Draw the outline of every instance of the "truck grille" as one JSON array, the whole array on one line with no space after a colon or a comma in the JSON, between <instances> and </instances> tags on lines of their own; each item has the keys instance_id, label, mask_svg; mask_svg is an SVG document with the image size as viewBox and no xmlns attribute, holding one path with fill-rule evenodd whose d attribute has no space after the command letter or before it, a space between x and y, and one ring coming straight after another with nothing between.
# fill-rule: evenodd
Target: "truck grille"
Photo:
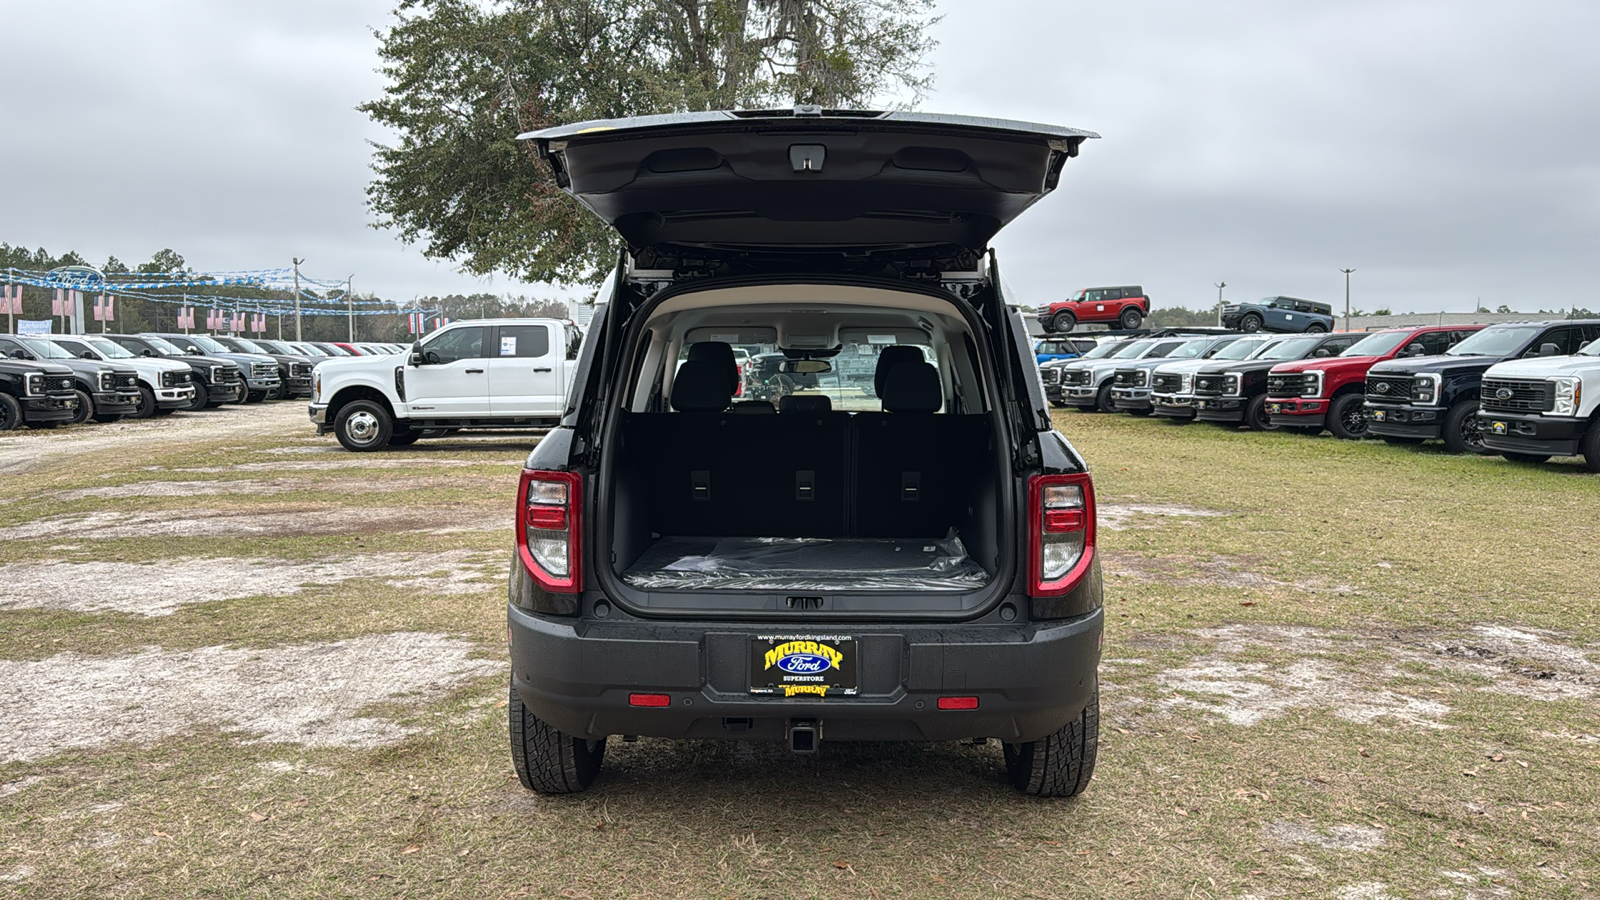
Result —
<instances>
[{"instance_id":1,"label":"truck grille","mask_svg":"<svg viewBox=\"0 0 1600 900\"><path fill-rule=\"evenodd\" d=\"M114 377L114 385L117 390L132 390L137 388L137 375L134 373L117 373Z\"/></svg>"},{"instance_id":2,"label":"truck grille","mask_svg":"<svg viewBox=\"0 0 1600 900\"><path fill-rule=\"evenodd\" d=\"M252 380L271 380L277 377L278 371L277 367L275 363L252 363L251 368Z\"/></svg>"},{"instance_id":3,"label":"truck grille","mask_svg":"<svg viewBox=\"0 0 1600 900\"><path fill-rule=\"evenodd\" d=\"M1090 382L1090 373L1085 370L1070 370L1062 372L1060 376L1062 384L1068 386L1087 386Z\"/></svg>"},{"instance_id":4,"label":"truck grille","mask_svg":"<svg viewBox=\"0 0 1600 900\"><path fill-rule=\"evenodd\" d=\"M1148 379L1148 371L1140 369L1120 369L1115 372L1114 381L1115 386L1125 388L1143 387Z\"/></svg>"},{"instance_id":5,"label":"truck grille","mask_svg":"<svg viewBox=\"0 0 1600 900\"><path fill-rule=\"evenodd\" d=\"M1152 380L1152 391L1157 393L1170 394L1178 393L1181 389L1182 379L1181 375L1165 373L1156 373Z\"/></svg>"},{"instance_id":6,"label":"truck grille","mask_svg":"<svg viewBox=\"0 0 1600 900\"><path fill-rule=\"evenodd\" d=\"M1201 395L1220 396L1226 392L1227 376L1218 374L1216 375L1201 375L1196 377L1194 387L1194 394Z\"/></svg>"},{"instance_id":7,"label":"truck grille","mask_svg":"<svg viewBox=\"0 0 1600 900\"><path fill-rule=\"evenodd\" d=\"M45 380L45 389L46 393L70 392L74 391L74 380L73 376L68 375L66 376L47 376Z\"/></svg>"},{"instance_id":8,"label":"truck grille","mask_svg":"<svg viewBox=\"0 0 1600 900\"><path fill-rule=\"evenodd\" d=\"M1305 389L1309 384L1309 377L1301 373L1269 375L1267 379L1267 396L1272 397L1300 397Z\"/></svg>"},{"instance_id":9,"label":"truck grille","mask_svg":"<svg viewBox=\"0 0 1600 900\"><path fill-rule=\"evenodd\" d=\"M1366 382L1366 400L1370 402L1403 404L1410 403L1413 380L1411 376L1377 376L1369 375Z\"/></svg>"},{"instance_id":10,"label":"truck grille","mask_svg":"<svg viewBox=\"0 0 1600 900\"><path fill-rule=\"evenodd\" d=\"M1554 393L1552 384L1545 381L1498 379L1485 379L1481 382L1480 395L1480 406L1484 410L1548 412L1554 408Z\"/></svg>"},{"instance_id":11,"label":"truck grille","mask_svg":"<svg viewBox=\"0 0 1600 900\"><path fill-rule=\"evenodd\" d=\"M238 382L242 380L242 374L237 368L231 367L225 367L220 370L219 378L215 379L219 382Z\"/></svg>"}]
</instances>

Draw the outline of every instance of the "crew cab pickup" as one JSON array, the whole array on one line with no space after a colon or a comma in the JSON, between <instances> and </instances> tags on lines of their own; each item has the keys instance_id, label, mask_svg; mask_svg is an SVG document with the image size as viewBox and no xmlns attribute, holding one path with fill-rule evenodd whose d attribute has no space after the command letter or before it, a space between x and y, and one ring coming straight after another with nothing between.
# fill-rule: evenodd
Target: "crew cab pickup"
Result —
<instances>
[{"instance_id":1,"label":"crew cab pickup","mask_svg":"<svg viewBox=\"0 0 1600 900\"><path fill-rule=\"evenodd\" d=\"M1313 335L1272 338L1263 346L1241 348L1238 342L1217 354L1209 364L1198 369L1194 377L1195 415L1196 420L1245 425L1255 431L1274 430L1279 427L1272 423L1267 413L1267 379L1274 366L1286 361L1311 358L1326 359L1337 355L1361 338L1359 334L1337 333L1325 335Z\"/></svg>"},{"instance_id":2,"label":"crew cab pickup","mask_svg":"<svg viewBox=\"0 0 1600 900\"><path fill-rule=\"evenodd\" d=\"M277 366L280 386L274 399L310 398L311 392L312 372L316 361L302 353L295 352L281 344L265 339L252 339L228 336L212 336L212 340L236 353L269 357Z\"/></svg>"},{"instance_id":3,"label":"crew cab pickup","mask_svg":"<svg viewBox=\"0 0 1600 900\"><path fill-rule=\"evenodd\" d=\"M1104 345L1108 350L1102 354L1099 348L1079 360L1066 363L1059 370L1058 379L1064 404L1085 409L1096 409L1102 412L1112 412L1122 408L1116 399L1117 387L1114 380L1117 371L1137 362L1162 360L1186 342L1185 338L1170 337L1142 339Z\"/></svg>"},{"instance_id":4,"label":"crew cab pickup","mask_svg":"<svg viewBox=\"0 0 1600 900\"><path fill-rule=\"evenodd\" d=\"M41 337L24 337L0 335L0 354L67 367L74 372L74 386L77 403L71 423L80 424L92 419L101 422L114 422L138 409L137 373L131 368L80 358L66 351L54 343Z\"/></svg>"},{"instance_id":5,"label":"crew cab pickup","mask_svg":"<svg viewBox=\"0 0 1600 900\"><path fill-rule=\"evenodd\" d=\"M609 736L775 741L804 754L836 741L998 740L1012 784L1029 795L1070 796L1088 787L1098 746L1098 668L1103 617L1092 480L1082 458L1050 423L1024 318L1007 304L991 238L1051 190L1089 132L997 120L907 112L842 112L805 106L789 111L700 112L568 125L527 135L564 188L616 230L626 248L596 307L563 420L529 454L519 488L508 606L511 676L508 710L512 762L522 785L548 794L584 790L597 775ZM738 400L734 346L776 346L787 371L818 377L777 400ZM864 386L831 376L835 359L874 356L874 379Z\"/></svg>"},{"instance_id":6,"label":"crew cab pickup","mask_svg":"<svg viewBox=\"0 0 1600 900\"><path fill-rule=\"evenodd\" d=\"M24 424L36 428L53 428L73 420L77 404L73 371L65 366L35 362L9 356L0 356L0 431L12 430Z\"/></svg>"},{"instance_id":7,"label":"crew cab pickup","mask_svg":"<svg viewBox=\"0 0 1600 900\"><path fill-rule=\"evenodd\" d=\"M176 346L189 355L225 359L235 363L242 375L246 388L244 403L257 403L278 396L283 386L277 362L272 357L251 352L238 352L220 343L208 335L190 334L160 333L147 336L160 338Z\"/></svg>"},{"instance_id":8,"label":"crew cab pickup","mask_svg":"<svg viewBox=\"0 0 1600 900\"><path fill-rule=\"evenodd\" d=\"M1484 327L1480 325L1403 328L1370 332L1333 358L1315 358L1275 365L1267 375L1265 411L1272 426L1314 435L1325 428L1338 438L1357 440L1367 433L1368 421L1363 407L1367 372L1373 364L1386 360L1439 354Z\"/></svg>"},{"instance_id":9,"label":"crew cab pickup","mask_svg":"<svg viewBox=\"0 0 1600 900\"><path fill-rule=\"evenodd\" d=\"M562 418L576 368L561 319L508 318L456 321L416 342L407 354L353 356L323 360L315 367L309 415L319 435L332 431L345 449L358 453L411 444L420 438L457 429L518 429L552 427Z\"/></svg>"},{"instance_id":10,"label":"crew cab pickup","mask_svg":"<svg viewBox=\"0 0 1600 900\"><path fill-rule=\"evenodd\" d=\"M1331 304L1282 296L1272 296L1253 302L1223 305L1221 312L1223 326L1249 333L1265 330L1286 333L1331 331L1334 323Z\"/></svg>"},{"instance_id":11,"label":"crew cab pickup","mask_svg":"<svg viewBox=\"0 0 1600 900\"><path fill-rule=\"evenodd\" d=\"M134 389L138 395L134 409L128 414L131 418L144 419L192 407L195 391L192 381L192 367L188 364L160 358L137 356L121 345L99 335L52 335L49 340L64 351L81 359L110 363L133 370L138 378Z\"/></svg>"},{"instance_id":12,"label":"crew cab pickup","mask_svg":"<svg viewBox=\"0 0 1600 900\"><path fill-rule=\"evenodd\" d=\"M1523 462L1543 462L1554 456L1582 455L1587 471L1600 473L1600 339L1593 340L1572 356L1513 360L1494 365L1485 372L1481 382L1478 430L1486 450L1500 453L1508 459Z\"/></svg>"},{"instance_id":13,"label":"crew cab pickup","mask_svg":"<svg viewBox=\"0 0 1600 900\"><path fill-rule=\"evenodd\" d=\"M1496 363L1524 358L1568 356L1600 336L1600 320L1569 320L1559 321L1498 324L1479 331L1440 355L1392 360L1371 366L1367 375L1365 406L1371 432L1392 443L1418 443L1430 439L1442 439L1450 452L1484 452L1486 448L1479 430L1478 408L1483 374Z\"/></svg>"},{"instance_id":14,"label":"crew cab pickup","mask_svg":"<svg viewBox=\"0 0 1600 900\"><path fill-rule=\"evenodd\" d=\"M1037 312L1037 319L1047 333L1070 333L1079 323L1111 323L1124 330L1137 329L1150 312L1150 299L1139 286L1118 286L1080 289L1065 300L1041 306Z\"/></svg>"},{"instance_id":15,"label":"crew cab pickup","mask_svg":"<svg viewBox=\"0 0 1600 900\"><path fill-rule=\"evenodd\" d=\"M189 384L194 392L188 409L197 410L219 406L225 403L241 402L247 394L247 385L240 365L229 359L200 355L188 352L156 335L143 334L139 335L106 335L105 337L138 356L171 360L187 364L192 372ZM165 407L159 407L158 412L167 411Z\"/></svg>"},{"instance_id":16,"label":"crew cab pickup","mask_svg":"<svg viewBox=\"0 0 1600 900\"><path fill-rule=\"evenodd\" d=\"M1149 400L1154 414L1179 422L1186 422L1194 418L1194 374L1212 359L1233 348L1230 355L1244 360L1273 340L1271 336L1246 336L1234 334L1194 339L1170 355L1169 360L1151 369L1149 374L1150 388ZM1242 342L1244 347L1233 347Z\"/></svg>"}]
</instances>

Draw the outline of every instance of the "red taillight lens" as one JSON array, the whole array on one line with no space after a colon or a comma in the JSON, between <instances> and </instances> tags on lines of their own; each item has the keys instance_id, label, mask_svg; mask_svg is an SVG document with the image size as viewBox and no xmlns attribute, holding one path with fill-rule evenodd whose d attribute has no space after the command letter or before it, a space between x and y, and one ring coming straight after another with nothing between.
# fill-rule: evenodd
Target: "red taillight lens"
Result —
<instances>
[{"instance_id":1,"label":"red taillight lens","mask_svg":"<svg viewBox=\"0 0 1600 900\"><path fill-rule=\"evenodd\" d=\"M1073 589L1092 565L1095 542L1095 503L1091 478L1087 473L1034 476L1030 481L1029 526L1029 594L1036 597L1059 596Z\"/></svg>"},{"instance_id":2,"label":"red taillight lens","mask_svg":"<svg viewBox=\"0 0 1600 900\"><path fill-rule=\"evenodd\" d=\"M550 592L571 593L581 589L580 476L574 472L523 470L518 499L520 513L516 530L519 554L528 573L541 587Z\"/></svg>"},{"instance_id":3,"label":"red taillight lens","mask_svg":"<svg viewBox=\"0 0 1600 900\"><path fill-rule=\"evenodd\" d=\"M960 697L951 696L949 697L939 697L937 701L937 708L941 710L966 710L977 709L979 705L978 697L973 696Z\"/></svg>"},{"instance_id":4,"label":"red taillight lens","mask_svg":"<svg viewBox=\"0 0 1600 900\"><path fill-rule=\"evenodd\" d=\"M664 694L642 693L630 693L629 698L629 705L636 707L663 708L671 705L670 695Z\"/></svg>"}]
</instances>

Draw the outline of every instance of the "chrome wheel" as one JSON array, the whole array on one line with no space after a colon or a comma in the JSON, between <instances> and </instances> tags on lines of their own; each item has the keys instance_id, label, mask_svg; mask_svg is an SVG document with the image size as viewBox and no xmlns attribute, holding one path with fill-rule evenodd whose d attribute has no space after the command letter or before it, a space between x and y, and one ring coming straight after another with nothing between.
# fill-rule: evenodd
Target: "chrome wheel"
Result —
<instances>
[{"instance_id":1,"label":"chrome wheel","mask_svg":"<svg viewBox=\"0 0 1600 900\"><path fill-rule=\"evenodd\" d=\"M360 444L370 444L375 440L380 430L380 424L376 416L369 412L361 411L350 416L346 421L346 434L354 442Z\"/></svg>"}]
</instances>

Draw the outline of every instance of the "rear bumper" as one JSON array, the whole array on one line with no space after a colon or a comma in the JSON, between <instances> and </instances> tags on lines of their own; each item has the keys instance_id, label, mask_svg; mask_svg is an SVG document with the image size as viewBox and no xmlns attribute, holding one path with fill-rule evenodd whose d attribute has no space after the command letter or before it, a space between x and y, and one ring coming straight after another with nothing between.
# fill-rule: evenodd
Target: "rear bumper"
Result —
<instances>
[{"instance_id":1,"label":"rear bumper","mask_svg":"<svg viewBox=\"0 0 1600 900\"><path fill-rule=\"evenodd\" d=\"M1367 415L1369 432L1375 435L1416 439L1440 439L1443 420L1447 411L1443 408L1400 406L1379 406L1368 402L1364 407Z\"/></svg>"},{"instance_id":2,"label":"rear bumper","mask_svg":"<svg viewBox=\"0 0 1600 900\"><path fill-rule=\"evenodd\" d=\"M136 392L114 391L112 392L98 392L93 395L96 413L114 415L130 414L138 408L139 396Z\"/></svg>"},{"instance_id":3,"label":"rear bumper","mask_svg":"<svg viewBox=\"0 0 1600 900\"><path fill-rule=\"evenodd\" d=\"M78 404L76 396L71 394L64 396L22 397L23 419L26 424L43 424L65 422L70 422L74 417Z\"/></svg>"},{"instance_id":4,"label":"rear bumper","mask_svg":"<svg viewBox=\"0 0 1600 900\"><path fill-rule=\"evenodd\" d=\"M1487 449L1497 452L1560 456L1578 455L1580 442L1590 426L1589 420L1578 418L1479 412L1478 417L1479 432Z\"/></svg>"},{"instance_id":5,"label":"rear bumper","mask_svg":"<svg viewBox=\"0 0 1600 900\"><path fill-rule=\"evenodd\" d=\"M819 626L598 621L538 616L508 605L512 682L531 712L565 733L591 739L620 734L675 738L779 740L790 718L817 718L824 740L954 740L991 736L1014 742L1043 738L1080 714L1095 691L1104 613L1049 623L895 627L830 624ZM859 640L859 695L822 700L798 700L749 693L749 640L759 634L851 634ZM628 704L630 692L669 694L671 706L645 709ZM977 696L978 709L938 710L940 695Z\"/></svg>"},{"instance_id":6,"label":"rear bumper","mask_svg":"<svg viewBox=\"0 0 1600 900\"><path fill-rule=\"evenodd\" d=\"M1240 398L1220 397L1205 397L1195 399L1195 418L1199 420L1232 423L1243 422L1246 401Z\"/></svg>"}]
</instances>

